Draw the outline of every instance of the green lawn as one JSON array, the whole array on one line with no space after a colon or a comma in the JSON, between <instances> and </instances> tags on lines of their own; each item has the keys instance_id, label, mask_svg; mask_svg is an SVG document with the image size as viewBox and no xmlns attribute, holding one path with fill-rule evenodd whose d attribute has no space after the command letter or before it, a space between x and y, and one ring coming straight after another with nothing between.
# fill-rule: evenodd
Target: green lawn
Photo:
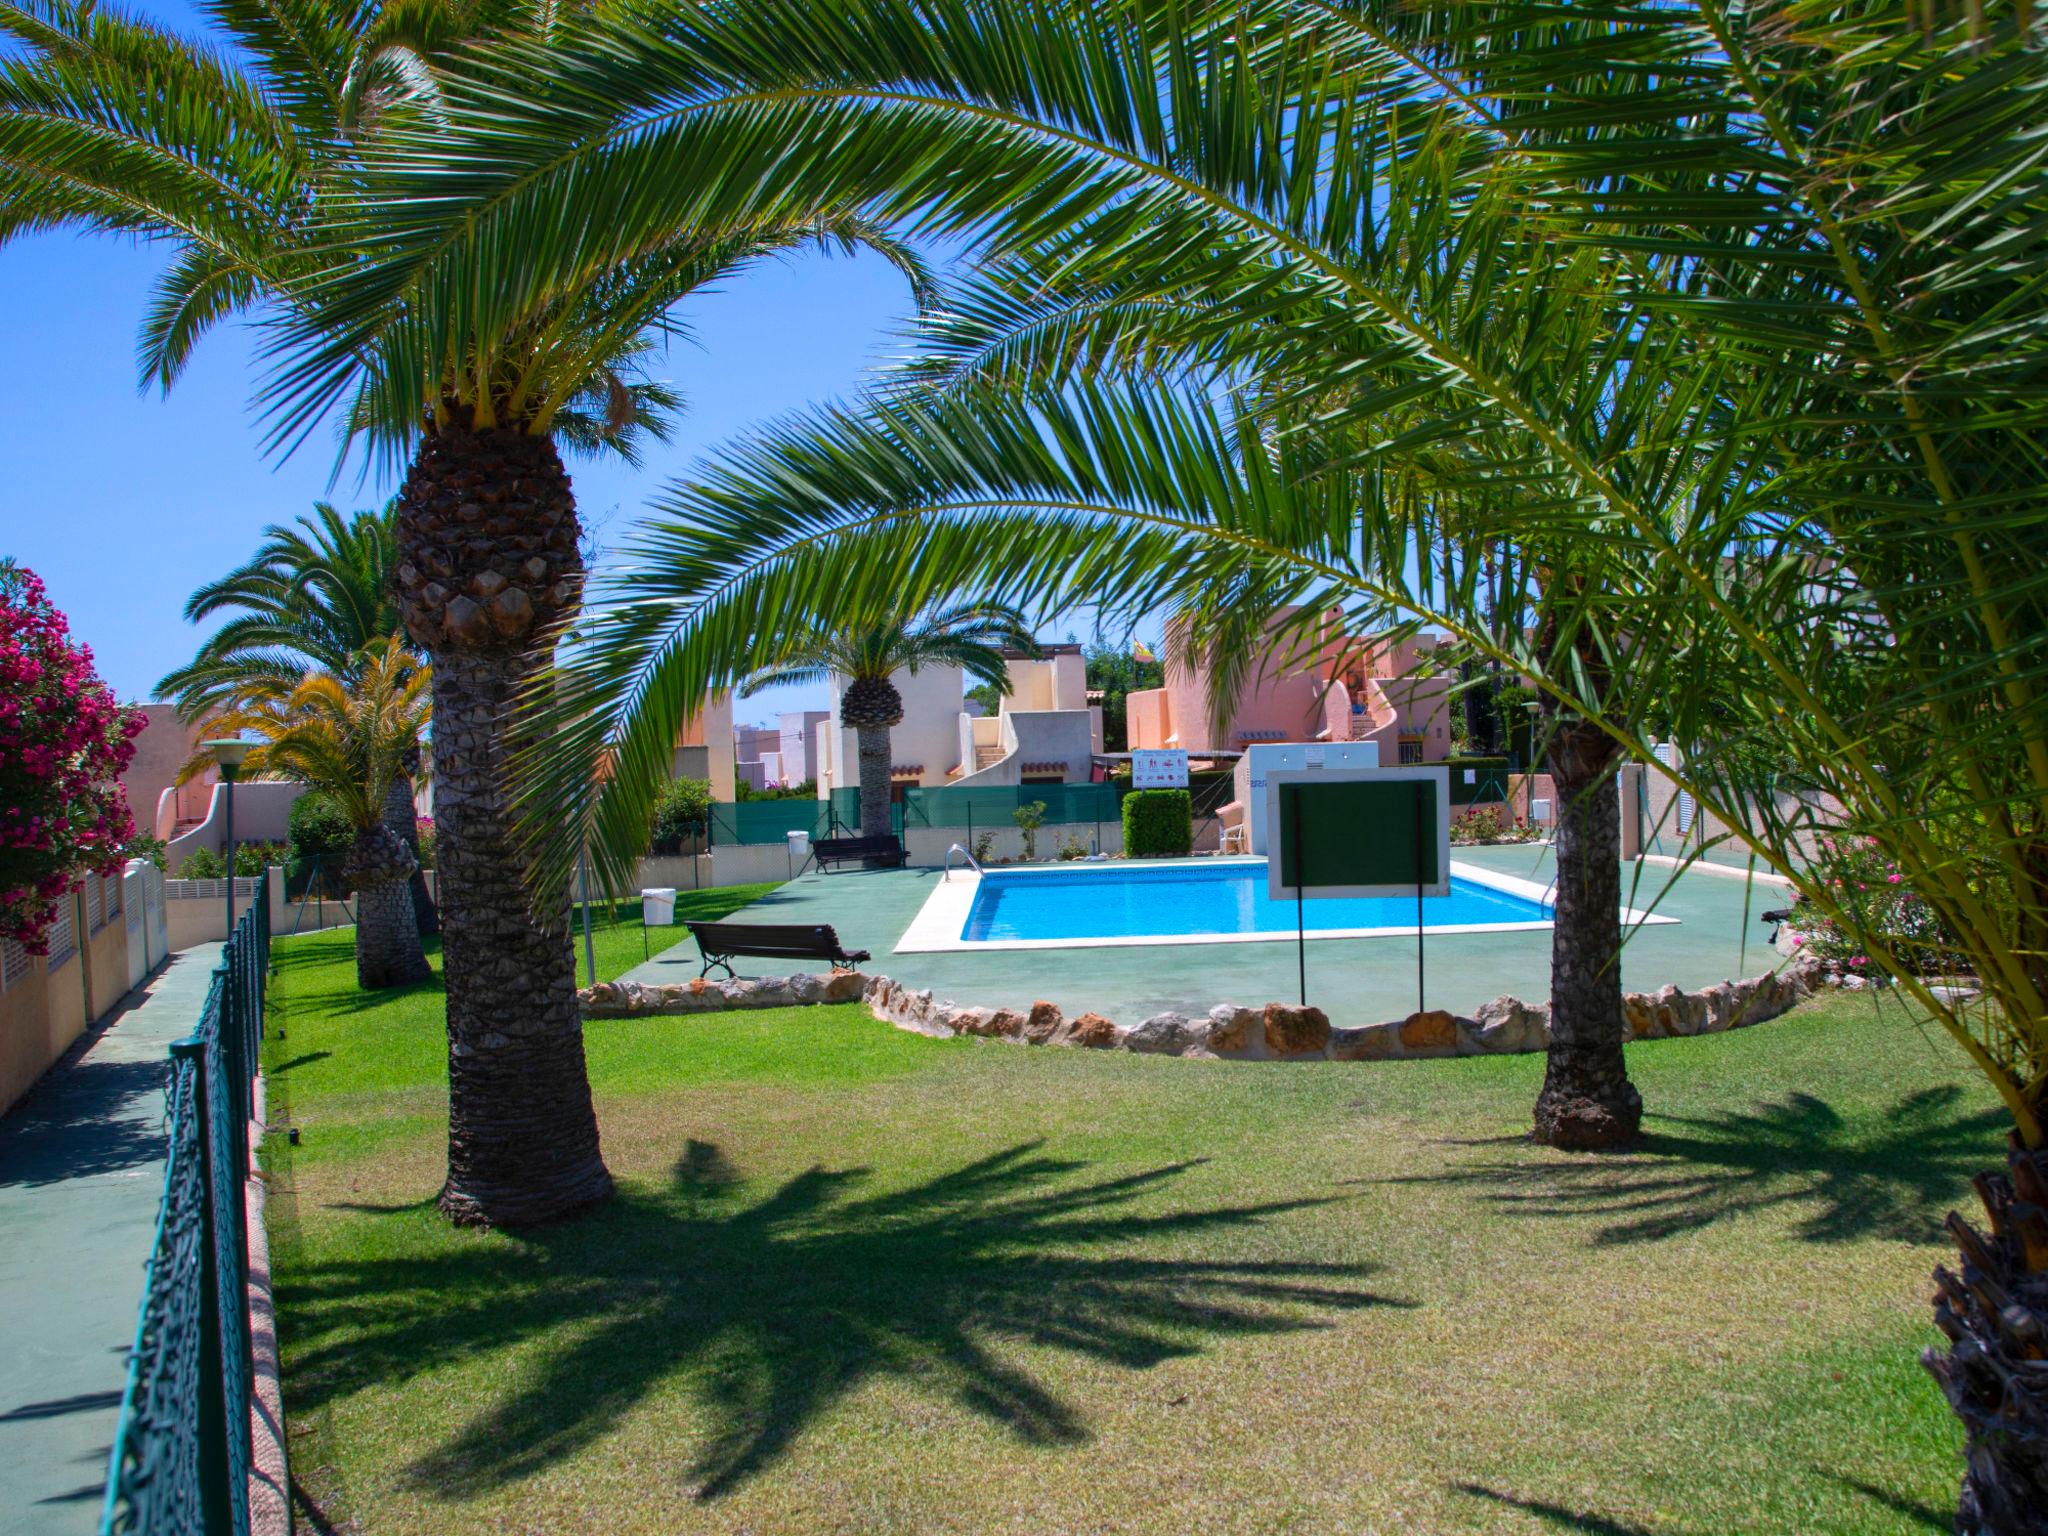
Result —
<instances>
[{"instance_id":1,"label":"green lawn","mask_svg":"<svg viewBox=\"0 0 2048 1536\"><path fill-rule=\"evenodd\" d=\"M1310 1065L1197 1062L907 1036L851 1007L592 1024L587 1039L617 1201L570 1226L519 1235L451 1231L433 1213L445 1126L437 989L369 1002L353 990L346 934L279 944L270 1103L303 1137L266 1148L294 1473L333 1530L372 1532L888 1532L1898 1532L1946 1530L1958 1464L1951 1422L1918 1363L1941 1216L2000 1148L1999 1110L1944 1040L1889 1005L1840 996L1749 1032L1631 1048L1652 1132L1638 1154L1597 1160L1552 1154L1519 1141L1541 1059ZM638 962L640 936L624 926L603 940L602 972Z\"/></svg>"}]
</instances>

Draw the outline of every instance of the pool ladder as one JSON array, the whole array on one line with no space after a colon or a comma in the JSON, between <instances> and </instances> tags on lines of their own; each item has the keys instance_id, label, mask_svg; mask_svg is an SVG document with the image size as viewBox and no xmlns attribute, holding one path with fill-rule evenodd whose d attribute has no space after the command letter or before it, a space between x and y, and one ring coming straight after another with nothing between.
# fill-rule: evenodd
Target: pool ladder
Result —
<instances>
[{"instance_id":1,"label":"pool ladder","mask_svg":"<svg viewBox=\"0 0 2048 1536\"><path fill-rule=\"evenodd\" d=\"M958 853L978 875L983 875L985 872L970 850L956 842L950 846L947 852L944 878L949 881L953 865L953 856Z\"/></svg>"}]
</instances>

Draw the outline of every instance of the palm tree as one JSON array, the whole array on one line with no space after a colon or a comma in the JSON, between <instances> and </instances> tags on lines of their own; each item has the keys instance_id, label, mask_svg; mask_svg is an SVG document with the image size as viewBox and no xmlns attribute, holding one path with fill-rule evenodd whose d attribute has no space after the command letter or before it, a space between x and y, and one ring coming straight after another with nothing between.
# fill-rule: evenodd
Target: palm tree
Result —
<instances>
[{"instance_id":1,"label":"palm tree","mask_svg":"<svg viewBox=\"0 0 2048 1536\"><path fill-rule=\"evenodd\" d=\"M165 675L156 692L173 697L183 718L192 722L290 688L310 673L325 671L353 685L357 668L400 630L390 575L395 564L394 507L347 516L321 501L292 527L271 525L251 560L193 592L184 609L187 621L200 622L225 611L235 614L202 643L193 660ZM387 790L384 821L417 860L419 851L415 791L420 761L416 751ZM416 868L409 882L415 918L422 936L439 933L438 916L423 873Z\"/></svg>"},{"instance_id":2,"label":"palm tree","mask_svg":"<svg viewBox=\"0 0 2048 1536\"><path fill-rule=\"evenodd\" d=\"M359 986L372 989L418 982L431 975L406 886L418 869L417 856L385 822L386 791L404 776L428 721L430 675L394 635L355 660L346 675L316 671L266 693L254 689L214 719L219 730L258 738L244 765L252 776L291 779L329 798L356 831L343 871L357 896L356 960Z\"/></svg>"},{"instance_id":3,"label":"palm tree","mask_svg":"<svg viewBox=\"0 0 2048 1536\"><path fill-rule=\"evenodd\" d=\"M144 330L145 377L171 382L197 336L219 319L261 299L277 316L272 445L289 448L329 413L385 463L407 466L396 514L398 604L404 631L433 664L434 765L450 1065L449 1169L440 1207L456 1221L515 1225L556 1219L610 1196L583 1054L564 881L534 895L508 799L514 706L578 606L582 577L576 511L560 450L637 453L664 433L679 397L645 373L681 299L755 260L803 248L880 250L925 298L931 286L918 259L837 192L786 185L772 171L783 144L772 103L699 134L685 178L668 184L694 208L661 231L528 285L548 258L545 230L572 220L559 203L514 239L475 226L460 252L436 241L434 270L368 295L340 291L367 252L401 256L431 222L430 206L492 173L448 154L446 127L462 114L551 97L559 126L594 106L548 68L579 33L612 38L594 15L545 7L476 14L493 47L380 40L368 8L280 0L262 6L220 5L217 17L235 51L212 51L89 7L3 13L26 53L0 66L0 235L59 223L148 235L179 251ZM647 189L591 184L583 213L615 225Z\"/></svg>"},{"instance_id":4,"label":"palm tree","mask_svg":"<svg viewBox=\"0 0 2048 1536\"><path fill-rule=\"evenodd\" d=\"M2043 710L2043 352L2033 149L2048 66L2033 8L1953 4L1462 6L1255 0L1183 13L1134 1L1090 6L1085 27L1056 0L971 8L852 0L812 34L770 0L745 15L704 7L616 58L561 63L607 119L540 152L517 108L462 131L516 194L442 214L536 212L592 175L658 186L689 147L665 114L710 114L765 75L791 120L788 185L812 174L800 121L831 124L841 159L870 155L878 202L972 246L984 276L925 340L927 391L783 427L677 492L638 552L659 608L599 620L562 688L579 758L610 742L622 768L596 806L549 829L579 788L537 762L528 817L554 866L585 836L631 846L676 705L758 663L763 626L830 622L883 582L905 604L967 589L1007 600L1167 601L1210 614L1218 592L1262 592L1435 626L1542 691L1564 789L1559 1014L1539 1133L1627 1130L1611 928L1611 864L1599 842L1616 751L1671 776L1884 961L1897 942L1830 887L1800 850L1812 818L1780 808L1741 760L1795 767L1934 904L1987 993L1979 1011L1899 965L1899 978L1994 1083L2015 1116L2011 1171L1984 1181L1993 1237L1970 1237L1937 1314L1959 1348L1934 1364L1971 1437L1959 1529L2027 1531L2048 1498L2042 1397L2017 1390L2048 1304L2038 1210L2048 1202L2048 898L2048 711ZM1693 732L1729 720L1749 739L1671 771L1650 755L1651 717ZM1519 557L1489 631L1479 579L1494 540ZM780 20L796 43L772 66L728 34ZM552 270L574 269L574 237L550 252ZM604 222L589 244L631 238Z\"/></svg>"},{"instance_id":5,"label":"palm tree","mask_svg":"<svg viewBox=\"0 0 2048 1536\"><path fill-rule=\"evenodd\" d=\"M959 604L911 616L893 616L799 637L787 643L785 659L754 674L744 686L749 691L776 685L815 683L835 675L847 680L840 699L841 724L857 733L860 795L860 831L863 836L889 835L892 776L890 731L904 719L903 701L891 678L898 670L914 674L925 666L955 666L980 683L1007 695L1010 685L1002 647L1035 654L1036 646L1022 615L1013 608L988 604Z\"/></svg>"}]
</instances>

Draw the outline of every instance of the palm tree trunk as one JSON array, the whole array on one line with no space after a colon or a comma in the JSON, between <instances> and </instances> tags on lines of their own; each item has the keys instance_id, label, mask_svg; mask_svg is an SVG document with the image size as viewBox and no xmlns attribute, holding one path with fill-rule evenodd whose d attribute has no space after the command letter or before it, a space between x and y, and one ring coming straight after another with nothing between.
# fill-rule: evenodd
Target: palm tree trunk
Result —
<instances>
[{"instance_id":1,"label":"palm tree trunk","mask_svg":"<svg viewBox=\"0 0 2048 1536\"><path fill-rule=\"evenodd\" d=\"M355 891L357 903L355 951L359 986L366 990L418 983L431 977L407 890L408 875L416 870L416 859L401 839L383 822L358 830L342 870Z\"/></svg>"},{"instance_id":2,"label":"palm tree trunk","mask_svg":"<svg viewBox=\"0 0 2048 1536\"><path fill-rule=\"evenodd\" d=\"M356 960L359 987L367 990L415 983L429 978L432 972L423 952L406 881L400 880L360 886L356 890L357 910Z\"/></svg>"},{"instance_id":3,"label":"palm tree trunk","mask_svg":"<svg viewBox=\"0 0 2048 1536\"><path fill-rule=\"evenodd\" d=\"M2048 1153L2026 1150L2014 1136L2008 1155L2008 1173L1981 1175L1976 1183L1990 1219L1988 1237L1953 1212L1947 1224L1961 1251L1960 1275L1938 1267L1935 1321L1953 1346L1946 1355L1930 1348L1922 1357L1966 1431L1964 1480L1954 1529L1963 1536L2041 1536L2048 1531L2048 1375L2041 1363L2042 1340L2048 1337Z\"/></svg>"},{"instance_id":4,"label":"palm tree trunk","mask_svg":"<svg viewBox=\"0 0 2048 1536\"><path fill-rule=\"evenodd\" d=\"M891 733L888 727L864 727L856 730L860 795L860 832L863 837L886 836L891 832L891 786L892 782Z\"/></svg>"},{"instance_id":5,"label":"palm tree trunk","mask_svg":"<svg viewBox=\"0 0 2048 1536\"><path fill-rule=\"evenodd\" d=\"M413 855L415 867L409 879L409 897L418 934L423 937L437 935L439 931L438 914L429 891L425 871L419 867L419 845L414 784L408 777L395 777L386 795L383 810L383 824L404 841Z\"/></svg>"},{"instance_id":6,"label":"palm tree trunk","mask_svg":"<svg viewBox=\"0 0 2048 1536\"><path fill-rule=\"evenodd\" d=\"M1624 1145L1636 1138L1641 1118L1641 1098L1627 1076L1623 1050L1626 1028L1621 977L1619 800L1615 771L1620 751L1603 732L1582 723L1558 722L1551 731L1547 762L1554 779L1558 813L1554 907L1550 1045L1544 1083L1535 1107L1533 1138L1556 1147L1593 1150Z\"/></svg>"},{"instance_id":7,"label":"palm tree trunk","mask_svg":"<svg viewBox=\"0 0 2048 1536\"><path fill-rule=\"evenodd\" d=\"M408 632L432 659L437 850L450 1077L448 1177L439 1202L444 1213L463 1224L524 1225L557 1219L608 1198L613 1186L602 1158L585 1060L566 900L539 914L532 909L514 822L509 776L516 705L562 622L574 614L580 588L576 514L567 476L548 439L500 429L472 430L458 423L432 430L420 444L401 494L397 528L401 603Z\"/></svg>"}]
</instances>

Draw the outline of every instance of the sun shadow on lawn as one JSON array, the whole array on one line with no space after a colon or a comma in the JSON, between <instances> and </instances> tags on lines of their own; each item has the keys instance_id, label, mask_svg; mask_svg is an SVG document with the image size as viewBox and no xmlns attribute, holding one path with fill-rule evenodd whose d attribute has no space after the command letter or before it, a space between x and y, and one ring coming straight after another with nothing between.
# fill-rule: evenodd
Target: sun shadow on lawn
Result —
<instances>
[{"instance_id":1,"label":"sun shadow on lawn","mask_svg":"<svg viewBox=\"0 0 2048 1536\"><path fill-rule=\"evenodd\" d=\"M624 1190L611 1206L579 1223L433 1256L317 1265L280 1298L296 1339L292 1394L302 1408L550 1334L563 1341L544 1362L520 1372L520 1386L410 1468L416 1483L446 1497L472 1497L533 1474L593 1443L646 1396L674 1384L692 1395L708 1431L693 1437L678 1479L704 1500L723 1495L788 1452L807 1425L868 1382L888 1377L954 1400L1035 1445L1076 1445L1090 1438L1085 1415L996 1351L1004 1343L1061 1349L1136 1370L1199 1352L1214 1338L1322 1328L1333 1311L1412 1304L1356 1288L1367 1266L1143 1256L1111 1251L1136 1242L1242 1229L1271 1216L1328 1202L1316 1199L1150 1212L1134 1207L1185 1173L1187 1163L1116 1177L1087 1177L1084 1164L1041 1156L1035 1143L1011 1148L903 1190L866 1194L867 1171L810 1169L757 1201L717 1147L692 1140L664 1193Z\"/></svg>"},{"instance_id":2,"label":"sun shadow on lawn","mask_svg":"<svg viewBox=\"0 0 2048 1536\"><path fill-rule=\"evenodd\" d=\"M1595 1233L1596 1245L1659 1241L1719 1221L1783 1207L1807 1207L1792 1229L1805 1242L1836 1243L1874 1237L1906 1241L1938 1241L1942 1214L1967 1192L1970 1176L1993 1160L2005 1116L1998 1109L1961 1113L1962 1090L1950 1084L1910 1093L1881 1114L1851 1121L1816 1096L1795 1091L1782 1102L1699 1117L1647 1115L1645 1135L1628 1154L1590 1158L1493 1161L1391 1182L1481 1184L1488 1202L1516 1214L1609 1218Z\"/></svg>"},{"instance_id":3,"label":"sun shadow on lawn","mask_svg":"<svg viewBox=\"0 0 2048 1536\"><path fill-rule=\"evenodd\" d=\"M1524 1510L1559 1528L1583 1533L1587 1536L1652 1536L1646 1528L1633 1524L1628 1524L1545 1501L1517 1496L1473 1483L1454 1484L1461 1493L1502 1506Z\"/></svg>"}]
</instances>

